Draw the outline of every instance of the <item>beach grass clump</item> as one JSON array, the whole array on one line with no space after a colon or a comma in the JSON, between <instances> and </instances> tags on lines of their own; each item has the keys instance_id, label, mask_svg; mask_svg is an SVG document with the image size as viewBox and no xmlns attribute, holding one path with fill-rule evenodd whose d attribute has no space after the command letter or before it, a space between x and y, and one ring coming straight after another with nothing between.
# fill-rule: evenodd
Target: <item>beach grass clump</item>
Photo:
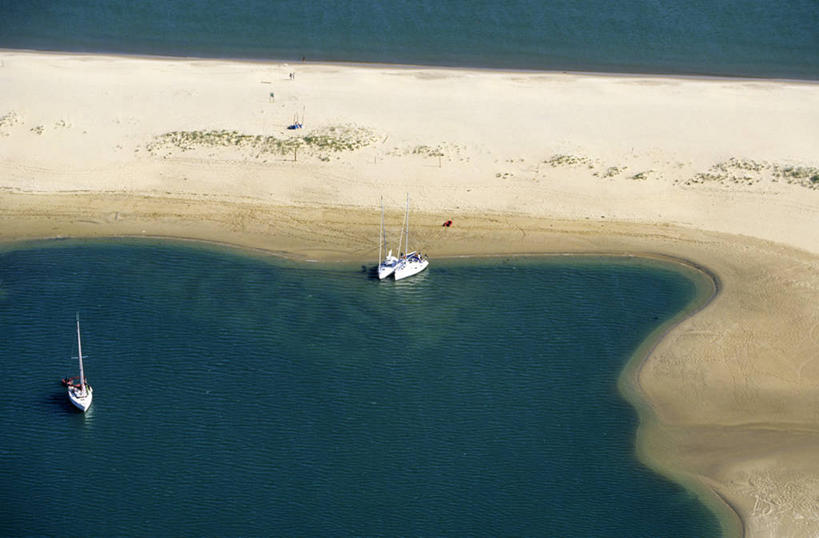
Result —
<instances>
[{"instance_id":1,"label":"beach grass clump","mask_svg":"<svg viewBox=\"0 0 819 538\"><path fill-rule=\"evenodd\" d=\"M818 182L811 179L819 175L819 169L814 167L785 165L732 158L725 162L718 164L713 168L728 171L742 171L743 173L741 177L734 173L730 179L737 182L757 182L766 177L775 182L782 180L789 184L797 185L810 188L816 188Z\"/></svg>"},{"instance_id":2,"label":"beach grass clump","mask_svg":"<svg viewBox=\"0 0 819 538\"><path fill-rule=\"evenodd\" d=\"M773 165L773 175L784 180L789 184L794 184L814 189L819 188L819 168L800 166L785 166Z\"/></svg>"},{"instance_id":3,"label":"beach grass clump","mask_svg":"<svg viewBox=\"0 0 819 538\"><path fill-rule=\"evenodd\" d=\"M38 135L42 135L46 128L42 125L38 125L36 126L31 128L30 131Z\"/></svg>"},{"instance_id":4,"label":"beach grass clump","mask_svg":"<svg viewBox=\"0 0 819 538\"><path fill-rule=\"evenodd\" d=\"M786 167L774 166L774 173L777 177L797 179L805 179L813 177L817 171L817 169L808 167L800 167L788 166Z\"/></svg>"},{"instance_id":5,"label":"beach grass clump","mask_svg":"<svg viewBox=\"0 0 819 538\"><path fill-rule=\"evenodd\" d=\"M769 174L772 167L770 163L744 159L739 159L732 157L729 160L713 165L710 170L715 178L718 177L720 182L742 185L751 185L759 183Z\"/></svg>"},{"instance_id":6,"label":"beach grass clump","mask_svg":"<svg viewBox=\"0 0 819 538\"><path fill-rule=\"evenodd\" d=\"M685 184L721 183L725 181L728 176L721 174L717 174L709 172L701 172L694 175L694 177L686 181Z\"/></svg>"},{"instance_id":7,"label":"beach grass clump","mask_svg":"<svg viewBox=\"0 0 819 538\"><path fill-rule=\"evenodd\" d=\"M549 159L543 162L553 167L564 166L575 166L584 164L591 165L591 161L586 157L562 154L555 154Z\"/></svg>"},{"instance_id":8,"label":"beach grass clump","mask_svg":"<svg viewBox=\"0 0 819 538\"><path fill-rule=\"evenodd\" d=\"M418 155L430 157L441 157L445 155L443 149L442 145L437 145L433 147L425 145L418 145L413 148L411 152L414 155Z\"/></svg>"},{"instance_id":9,"label":"beach grass clump","mask_svg":"<svg viewBox=\"0 0 819 538\"><path fill-rule=\"evenodd\" d=\"M342 126L311 132L302 136L294 136L281 138L271 135L246 134L233 130L216 130L172 131L158 136L146 145L147 152L152 153L176 149L184 152L200 149L234 148L247 151L251 155L258 158L265 154L274 154L283 155L292 153L296 149L313 150L320 153L333 152L354 151L370 144L374 141L372 133L362 128Z\"/></svg>"},{"instance_id":10,"label":"beach grass clump","mask_svg":"<svg viewBox=\"0 0 819 538\"><path fill-rule=\"evenodd\" d=\"M791 184L813 189L819 188L819 168L804 166L794 166L744 159L732 158L726 161L715 164L708 171L698 173L684 182L686 185L712 183L727 185L731 184L749 186L765 182L775 183L782 181Z\"/></svg>"},{"instance_id":11,"label":"beach grass clump","mask_svg":"<svg viewBox=\"0 0 819 538\"><path fill-rule=\"evenodd\" d=\"M627 167L609 166L602 174L602 178L611 178L623 172ZM592 176L598 177L600 176L600 172L594 172Z\"/></svg>"},{"instance_id":12,"label":"beach grass clump","mask_svg":"<svg viewBox=\"0 0 819 538\"><path fill-rule=\"evenodd\" d=\"M302 138L303 144L307 146L323 150L336 152L347 151L354 151L367 145L366 141L361 139L345 138L340 138L330 135L318 134L320 135L309 135Z\"/></svg>"},{"instance_id":13,"label":"beach grass clump","mask_svg":"<svg viewBox=\"0 0 819 538\"><path fill-rule=\"evenodd\" d=\"M749 186L760 182L760 178L748 175L727 174L721 173L705 172L703 173L698 173L691 179L685 182L686 185L694 184L715 183L723 185L733 184Z\"/></svg>"},{"instance_id":14,"label":"beach grass clump","mask_svg":"<svg viewBox=\"0 0 819 538\"><path fill-rule=\"evenodd\" d=\"M458 159L462 160L470 160L467 158L463 158L462 155L467 146L445 142L434 145L420 145L399 147L395 146L385 154L394 157L414 156L429 157L436 157L440 160L442 157L446 157L450 160ZM382 139L382 143L386 142L388 137Z\"/></svg>"},{"instance_id":15,"label":"beach grass clump","mask_svg":"<svg viewBox=\"0 0 819 538\"><path fill-rule=\"evenodd\" d=\"M653 172L653 170L648 170L646 171L642 171L638 173L631 176L630 179L635 180L644 180L648 179L649 174Z\"/></svg>"},{"instance_id":16,"label":"beach grass clump","mask_svg":"<svg viewBox=\"0 0 819 538\"><path fill-rule=\"evenodd\" d=\"M12 111L0 116L0 127L10 127L22 122L19 116L16 112Z\"/></svg>"},{"instance_id":17,"label":"beach grass clump","mask_svg":"<svg viewBox=\"0 0 819 538\"><path fill-rule=\"evenodd\" d=\"M738 159L733 157L726 161L712 166L712 170L719 170L725 172L729 172L733 170L740 170L756 172L761 172L771 168L770 163L764 162L759 162L752 160Z\"/></svg>"}]
</instances>

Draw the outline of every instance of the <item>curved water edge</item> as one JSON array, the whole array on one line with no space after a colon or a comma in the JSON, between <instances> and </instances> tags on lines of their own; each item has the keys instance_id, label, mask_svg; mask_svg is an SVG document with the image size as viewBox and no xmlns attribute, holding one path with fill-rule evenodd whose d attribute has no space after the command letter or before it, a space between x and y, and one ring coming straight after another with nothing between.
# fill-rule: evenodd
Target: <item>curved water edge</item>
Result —
<instances>
[{"instance_id":1,"label":"curved water edge","mask_svg":"<svg viewBox=\"0 0 819 538\"><path fill-rule=\"evenodd\" d=\"M582 255L570 254L574 258L627 259L639 265L656 265L667 267L671 264L696 285L697 291L695 298L681 311L656 328L642 342L626 364L618 379L620 391L636 410L639 420L637 452L642 461L661 474L681 484L696 495L702 502L718 515L724 533L736 533L736 526L732 526L731 521L736 521L736 517L710 488L685 474L684 470L666 469L655 465L650 453L644 451L644 433L656 424L656 418L650 403L640 389L638 376L640 369L660 340L681 322L705 308L717 295L719 288L719 279L706 269L688 261L650 253L637 256L614 256L603 253ZM28 248L93 245L111 241L103 239L73 240L67 241L28 241L24 243L7 243L0 246L0 251L18 250ZM201 243L213 251L245 255L270 261L270 253L258 250L237 249L229 245L185 241L185 243ZM174 246L174 242L166 239L147 240L135 238L134 244L144 245L148 244ZM304 265L300 262L283 259L277 256L277 264L311 269L316 268L316 264ZM358 262L333 263L334 267L354 270L361 266ZM560 259L561 255L526 256L536 262L535 258ZM507 255L502 258L513 259L517 257Z\"/></svg>"},{"instance_id":2,"label":"curved water edge","mask_svg":"<svg viewBox=\"0 0 819 538\"><path fill-rule=\"evenodd\" d=\"M684 468L662 465L648 448L652 435L659 435L663 426L650 399L641 386L640 377L644 364L650 359L654 350L662 340L682 323L705 309L719 296L722 286L719 276L708 268L692 260L654 252L648 252L629 254L601 252L573 253L523 254L517 256L538 257L609 257L638 260L674 266L688 277L697 286L697 293L689 305L653 330L643 341L626 363L618 380L618 390L637 412L639 420L635 445L639 460L655 472L680 485L693 494L716 515L724 537L744 536L744 523L738 511L728 500L703 481L687 472ZM506 258L510 255L486 256L462 256L458 258Z\"/></svg>"},{"instance_id":3,"label":"curved water edge","mask_svg":"<svg viewBox=\"0 0 819 538\"><path fill-rule=\"evenodd\" d=\"M639 420L635 444L639 460L656 472L681 485L691 492L717 516L724 536L744 536L744 523L739 513L731 503L706 483L689 473L683 468L662 465L648 447L652 435L661 435L663 426L650 399L643 389L639 378L644 366L660 342L664 338L686 320L694 316L706 308L719 296L722 286L718 275L706 267L691 260L659 254L645 254L646 259L655 259L678 266L697 285L697 294L687 307L657 327L642 343L627 362L618 380L618 387L622 396L628 401L637 412Z\"/></svg>"}]
</instances>

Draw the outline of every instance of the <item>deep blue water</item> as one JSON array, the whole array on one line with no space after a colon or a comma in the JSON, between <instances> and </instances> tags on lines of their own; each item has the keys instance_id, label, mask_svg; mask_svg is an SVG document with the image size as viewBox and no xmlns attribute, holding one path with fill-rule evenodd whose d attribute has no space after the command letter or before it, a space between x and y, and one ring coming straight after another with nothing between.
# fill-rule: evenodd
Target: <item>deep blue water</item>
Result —
<instances>
[{"instance_id":1,"label":"deep blue water","mask_svg":"<svg viewBox=\"0 0 819 538\"><path fill-rule=\"evenodd\" d=\"M317 1L287 0L141 0L137 2L125 0L0 0L0 47L214 57L397 63L533 69L686 74L708 74L819 79L819 2L812 0L777 2L766 0L502 0L397 0Z\"/></svg>"},{"instance_id":2,"label":"deep blue water","mask_svg":"<svg viewBox=\"0 0 819 538\"><path fill-rule=\"evenodd\" d=\"M0 535L29 535L371 535L718 536L718 522L690 493L652 473L635 459L636 412L617 393L617 378L629 357L651 330L690 304L697 291L693 281L671 265L627 260L579 258L435 262L427 272L402 282L378 282L354 267L274 262L262 256L179 243L49 241L0 252L0 328L6 381L0 411ZM94 405L85 416L72 409L58 379L76 372L75 311L81 317L87 377L95 389Z\"/></svg>"}]
</instances>

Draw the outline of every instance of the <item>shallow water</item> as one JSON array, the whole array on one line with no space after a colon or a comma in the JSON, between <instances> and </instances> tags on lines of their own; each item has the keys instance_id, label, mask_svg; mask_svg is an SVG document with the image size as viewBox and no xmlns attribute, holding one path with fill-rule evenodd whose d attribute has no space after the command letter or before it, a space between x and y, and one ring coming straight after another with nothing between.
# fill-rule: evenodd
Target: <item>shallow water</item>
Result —
<instances>
[{"instance_id":1,"label":"shallow water","mask_svg":"<svg viewBox=\"0 0 819 538\"><path fill-rule=\"evenodd\" d=\"M0 422L3 469L0 490L0 534L68 534L78 521L88 534L328 535L349 534L468 534L578 536L715 536L719 523L691 494L647 470L634 458L635 413L617 393L617 376L632 353L651 330L686 306L697 293L693 282L671 265L617 259L571 258L435 261L427 272L402 282L378 282L354 267L274 262L263 256L181 243L89 241L32 243L19 250L0 251L0 319L7 380ZM72 409L58 379L77 372L74 315L81 316L87 377L96 390L93 406L85 416Z\"/></svg>"}]
</instances>

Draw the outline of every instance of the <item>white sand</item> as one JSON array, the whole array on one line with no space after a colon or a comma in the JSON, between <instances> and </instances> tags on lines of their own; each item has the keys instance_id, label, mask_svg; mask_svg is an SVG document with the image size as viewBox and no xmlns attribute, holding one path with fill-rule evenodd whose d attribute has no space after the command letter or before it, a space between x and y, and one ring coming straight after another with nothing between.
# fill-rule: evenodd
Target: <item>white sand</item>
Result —
<instances>
[{"instance_id":1,"label":"white sand","mask_svg":"<svg viewBox=\"0 0 819 538\"><path fill-rule=\"evenodd\" d=\"M378 199L382 194L397 224L406 192L410 192L419 247L432 256L536 252L608 252L678 256L707 267L719 276L722 291L714 302L665 337L639 371L639 385L657 415L640 429L641 454L661 471L712 490L736 510L747 533L756 536L819 535L819 225L819 84L798 82L482 71L467 70L130 58L0 51L0 239L64 236L153 235L207 239L266 249L301 258L373 260L377 252ZM305 136L298 151L268 152L240 137L200 136L189 150L156 141L166 132L214 130L287 140ZM290 131L284 127L303 113L305 129ZM439 227L448 218L455 220L450 230ZM357 140L363 147L342 149Z\"/></svg>"}]
</instances>

